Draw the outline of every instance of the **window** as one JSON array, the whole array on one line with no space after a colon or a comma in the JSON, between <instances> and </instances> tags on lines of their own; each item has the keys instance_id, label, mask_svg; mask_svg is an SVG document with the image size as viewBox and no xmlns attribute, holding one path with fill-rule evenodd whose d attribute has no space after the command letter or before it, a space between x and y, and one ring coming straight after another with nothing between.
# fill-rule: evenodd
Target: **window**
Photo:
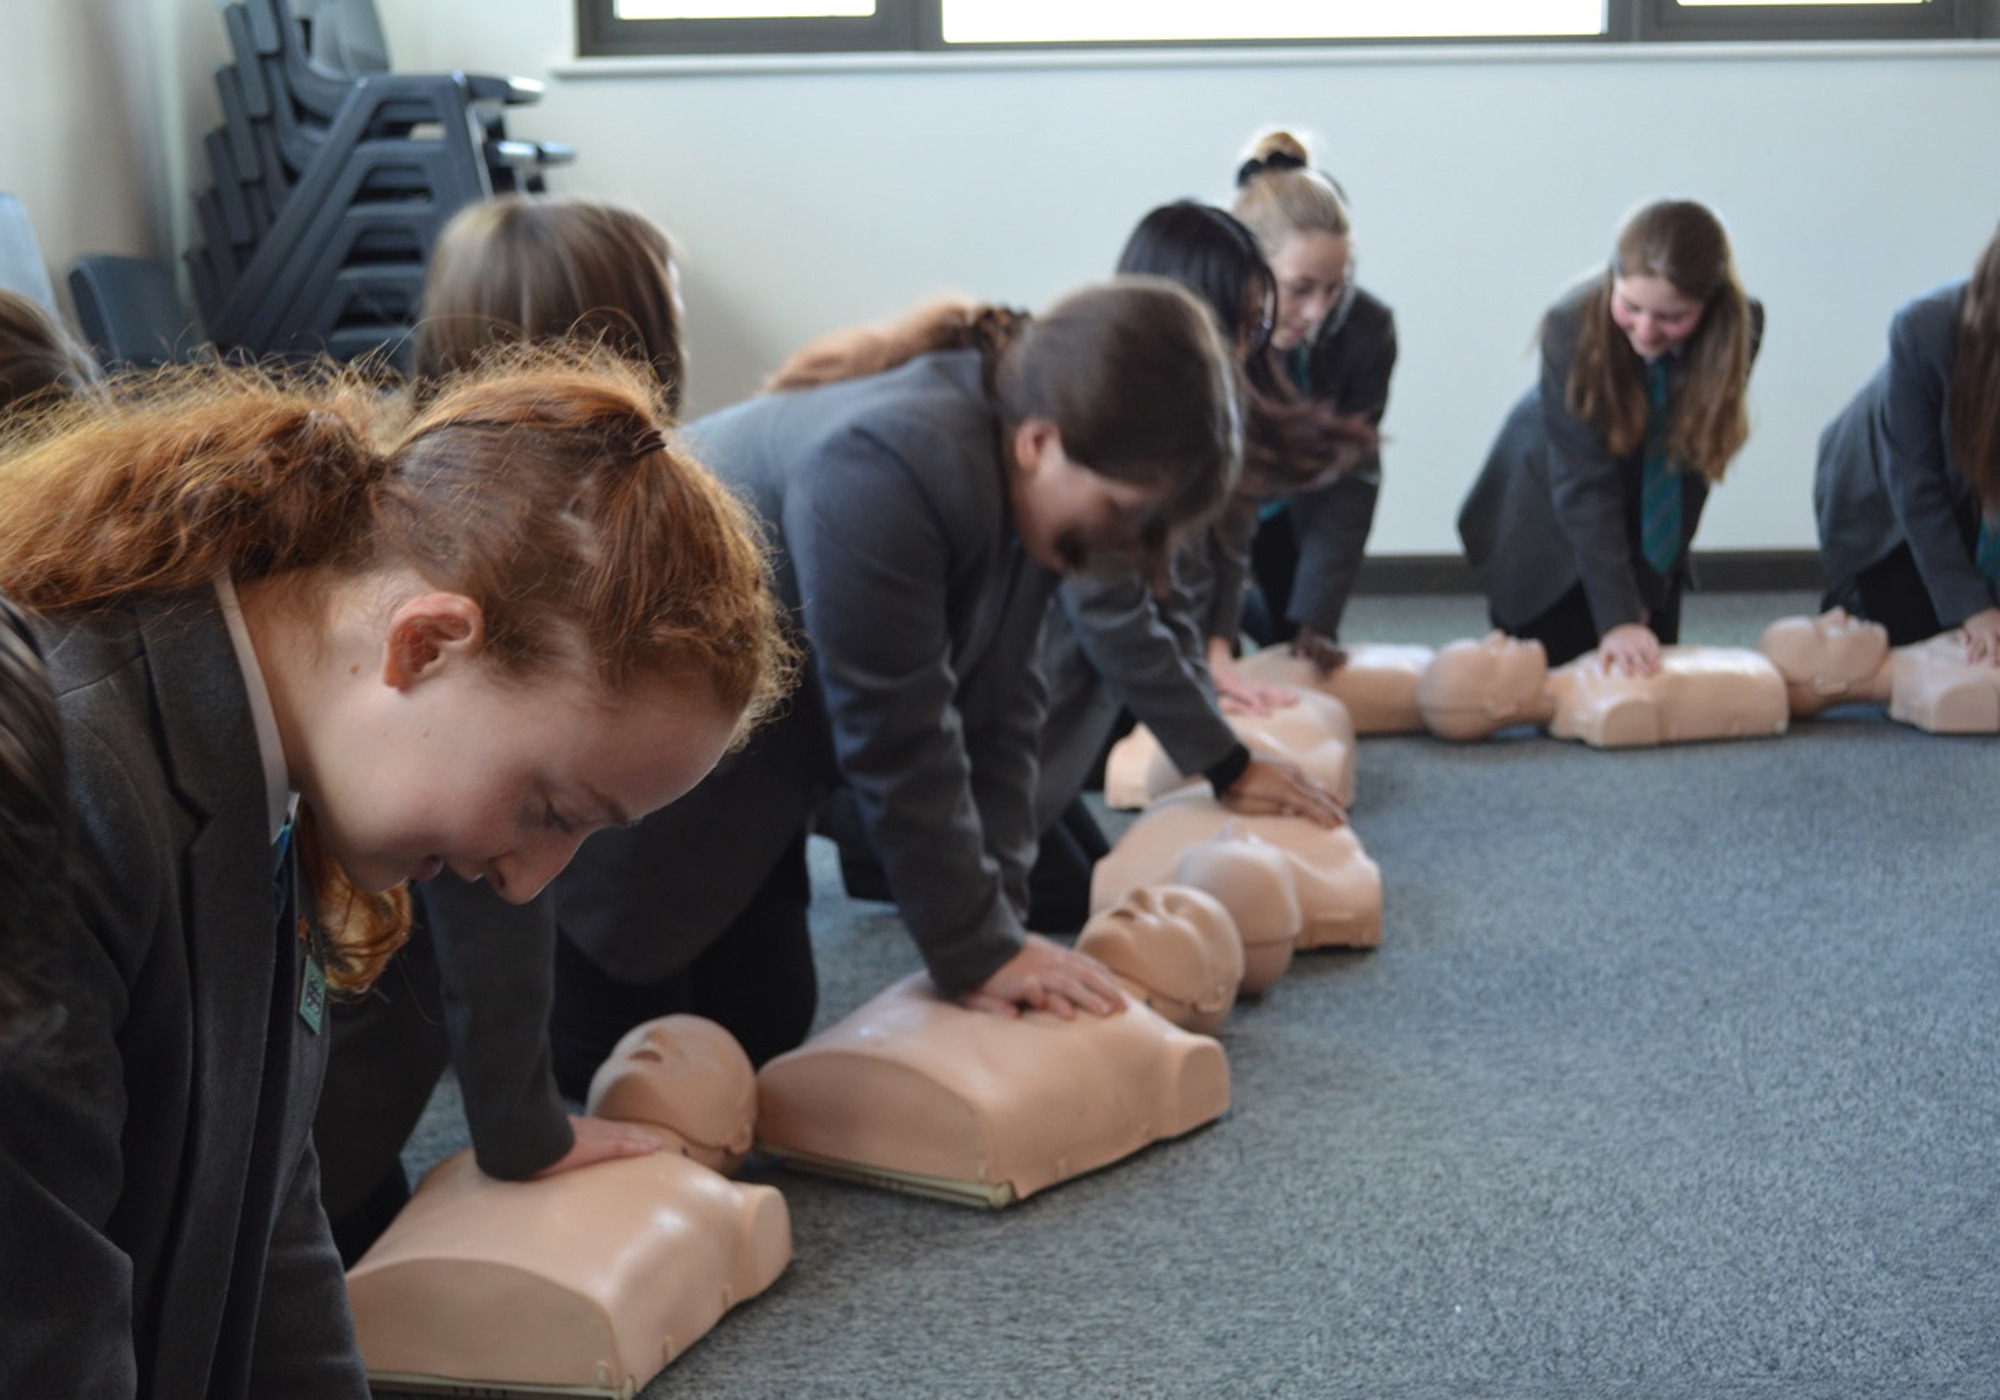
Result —
<instances>
[{"instance_id":1,"label":"window","mask_svg":"<svg viewBox=\"0 0 2000 1400\"><path fill-rule=\"evenodd\" d=\"M836 51L934 51L1132 46L1294 45L1448 41L1688 41L1771 39L1976 37L1993 29L1980 0L1691 0L1230 0L1148 0L852 0L577 0L579 51L586 56Z\"/></svg>"}]
</instances>

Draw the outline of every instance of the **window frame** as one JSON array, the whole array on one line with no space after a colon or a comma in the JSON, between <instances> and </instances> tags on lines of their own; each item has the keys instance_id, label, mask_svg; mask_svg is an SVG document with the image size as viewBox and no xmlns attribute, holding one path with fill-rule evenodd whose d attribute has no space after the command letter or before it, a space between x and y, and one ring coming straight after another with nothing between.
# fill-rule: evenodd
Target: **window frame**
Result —
<instances>
[{"instance_id":1,"label":"window frame","mask_svg":"<svg viewBox=\"0 0 2000 1400\"><path fill-rule=\"evenodd\" d=\"M2000 0L1927 0L1922 4L1685 6L1677 0L1605 0L1606 28L1598 35L1337 38L1288 40L1076 41L947 44L943 41L940 0L877 0L877 15L867 18L624 20L615 17L613 0L575 0L577 51L581 58L609 58L824 54L1061 53L1339 48L1457 45L1494 46L1773 41L1970 39L2000 34Z\"/></svg>"}]
</instances>

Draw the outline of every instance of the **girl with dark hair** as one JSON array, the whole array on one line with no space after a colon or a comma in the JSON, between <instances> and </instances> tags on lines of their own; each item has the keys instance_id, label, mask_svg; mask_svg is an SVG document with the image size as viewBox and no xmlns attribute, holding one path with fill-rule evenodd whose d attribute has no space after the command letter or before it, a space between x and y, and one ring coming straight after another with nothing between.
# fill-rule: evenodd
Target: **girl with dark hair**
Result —
<instances>
[{"instance_id":1,"label":"girl with dark hair","mask_svg":"<svg viewBox=\"0 0 2000 1400\"><path fill-rule=\"evenodd\" d=\"M1637 211L1622 227L1609 267L1549 310L1541 324L1541 380L1515 407L1459 513L1458 527L1470 562L1488 596L1493 625L1517 637L1542 641L1554 666L1597 647L1607 670L1641 677L1658 672L1661 643L1677 642L1682 594L1689 577L1688 552L1706 496L1748 438L1747 384L1762 329L1762 309L1743 292L1723 225L1709 209L1693 201L1659 201Z\"/></svg>"},{"instance_id":2,"label":"girl with dark hair","mask_svg":"<svg viewBox=\"0 0 2000 1400\"><path fill-rule=\"evenodd\" d=\"M1973 661L2000 666L2000 229L1994 230L1970 278L1947 284L1904 305L1891 321L1889 358L1821 436L1814 491L1822 561L1830 584L1825 603L1884 624L1898 647L1958 627Z\"/></svg>"},{"instance_id":3,"label":"girl with dark hair","mask_svg":"<svg viewBox=\"0 0 2000 1400\"><path fill-rule=\"evenodd\" d=\"M557 889L558 943L554 1039L558 1078L574 1092L632 1024L693 1006L727 1026L758 1063L802 1041L816 1004L804 845L816 808L837 783L852 788L862 835L882 859L888 887L939 991L979 1010L1111 1013L1123 1002L1103 966L1027 930L1026 879L1035 848L1033 785L1044 694L1035 655L1050 595L1059 576L1114 555L1142 574L1157 571L1178 537L1221 507L1238 474L1240 405L1227 354L1204 308L1171 283L1136 279L1080 290L1030 320L960 303L936 305L887 330L844 334L800 353L765 395L691 425L688 438L761 517L812 664L788 712L673 810L593 841Z\"/></svg>"},{"instance_id":4,"label":"girl with dark hair","mask_svg":"<svg viewBox=\"0 0 2000 1400\"><path fill-rule=\"evenodd\" d=\"M624 368L526 364L450 384L406 422L359 386L302 387L215 369L123 384L110 400L66 409L0 462L0 587L31 612L59 709L74 827L74 916L48 934L39 964L67 1020L50 1054L0 1075L0 1394L366 1397L339 1268L320 1209L310 1129L324 1058L327 991L367 987L402 939L408 912L402 883L450 869L526 901L564 866L586 834L661 806L695 783L776 697L788 654L756 540L741 506L665 440L652 386Z\"/></svg>"},{"instance_id":5,"label":"girl with dark hair","mask_svg":"<svg viewBox=\"0 0 2000 1400\"><path fill-rule=\"evenodd\" d=\"M1246 379L1246 463L1235 498L1215 523L1183 543L1161 588L1127 575L1084 572L1065 579L1050 615L1041 658L1049 690L1048 717L1041 735L1037 814L1045 838L1034 876L1037 909L1047 911L1041 927L1074 930L1087 918L1090 869L1107 845L1079 796L1125 709L1157 735L1182 772L1205 774L1222 802L1240 812L1294 814L1327 824L1342 819L1338 799L1288 762L1252 755L1228 723L1226 712L1264 713L1295 698L1278 689L1250 684L1235 674L1233 657L1240 627L1249 535L1260 499L1313 473L1329 473L1368 448L1373 433L1303 400L1273 376L1265 353L1276 297L1272 276L1249 231L1228 213L1192 200L1155 208L1139 222L1118 259L1118 273L1165 276L1202 298Z\"/></svg>"},{"instance_id":6,"label":"girl with dark hair","mask_svg":"<svg viewBox=\"0 0 2000 1400\"><path fill-rule=\"evenodd\" d=\"M1288 131L1274 130L1260 136L1237 171L1234 214L1252 231L1273 273L1278 294L1267 366L1310 400L1380 427L1398 349L1394 316L1387 305L1357 284L1351 214L1339 183L1312 167L1305 145ZM1323 484L1292 490L1263 506L1253 548L1253 567L1261 604L1251 622L1260 642L1290 641L1294 650L1328 672L1342 662L1338 632L1363 556L1380 490L1380 450L1370 449L1352 469Z\"/></svg>"}]
</instances>

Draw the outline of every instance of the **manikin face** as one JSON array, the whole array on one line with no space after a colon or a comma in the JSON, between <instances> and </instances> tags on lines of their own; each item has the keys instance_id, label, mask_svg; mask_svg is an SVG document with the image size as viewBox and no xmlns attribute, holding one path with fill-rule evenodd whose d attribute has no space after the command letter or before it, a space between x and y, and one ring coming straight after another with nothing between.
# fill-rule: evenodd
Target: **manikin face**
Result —
<instances>
[{"instance_id":1,"label":"manikin face","mask_svg":"<svg viewBox=\"0 0 2000 1400\"><path fill-rule=\"evenodd\" d=\"M1048 420L1032 418L1015 429L1013 469L1008 479L1016 529L1030 558L1057 573L1070 573L1083 567L1093 552L1137 544L1143 527L1164 499L1165 488L1113 480L1071 460L1064 452L1060 431Z\"/></svg>"},{"instance_id":2,"label":"manikin face","mask_svg":"<svg viewBox=\"0 0 2000 1400\"><path fill-rule=\"evenodd\" d=\"M1644 359L1651 361L1683 344L1699 328L1705 305L1681 294L1670 282L1658 277L1644 275L1613 278L1609 311L1615 324L1627 337L1634 351Z\"/></svg>"},{"instance_id":3,"label":"manikin face","mask_svg":"<svg viewBox=\"0 0 2000 1400\"><path fill-rule=\"evenodd\" d=\"M320 818L332 854L359 887L374 892L449 869L466 879L484 879L507 901L525 904L565 867L585 837L605 827L628 823L681 797L713 767L731 738L736 718L714 702L705 683L673 673L647 678L614 705L606 705L581 677L561 673L523 684L501 680L479 654L478 608L458 598L472 612L469 631L448 615L426 619L403 603L390 630L380 677L363 677L351 698L324 711L303 772L295 761L292 773Z\"/></svg>"},{"instance_id":4,"label":"manikin face","mask_svg":"<svg viewBox=\"0 0 2000 1400\"><path fill-rule=\"evenodd\" d=\"M1273 348L1284 353L1310 340L1344 295L1351 272L1351 239L1320 230L1293 232L1268 259L1277 282L1278 294L1277 321L1270 341Z\"/></svg>"}]
</instances>

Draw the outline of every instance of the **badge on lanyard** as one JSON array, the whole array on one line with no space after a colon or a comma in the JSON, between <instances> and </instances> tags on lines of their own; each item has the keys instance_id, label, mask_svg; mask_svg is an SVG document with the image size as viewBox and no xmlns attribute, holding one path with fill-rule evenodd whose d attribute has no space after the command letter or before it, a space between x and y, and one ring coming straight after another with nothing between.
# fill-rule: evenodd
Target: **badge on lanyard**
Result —
<instances>
[{"instance_id":1,"label":"badge on lanyard","mask_svg":"<svg viewBox=\"0 0 2000 1400\"><path fill-rule=\"evenodd\" d=\"M308 939L302 978L302 987L298 1014L314 1035L321 1033L327 1000L327 980L316 950Z\"/></svg>"}]
</instances>

